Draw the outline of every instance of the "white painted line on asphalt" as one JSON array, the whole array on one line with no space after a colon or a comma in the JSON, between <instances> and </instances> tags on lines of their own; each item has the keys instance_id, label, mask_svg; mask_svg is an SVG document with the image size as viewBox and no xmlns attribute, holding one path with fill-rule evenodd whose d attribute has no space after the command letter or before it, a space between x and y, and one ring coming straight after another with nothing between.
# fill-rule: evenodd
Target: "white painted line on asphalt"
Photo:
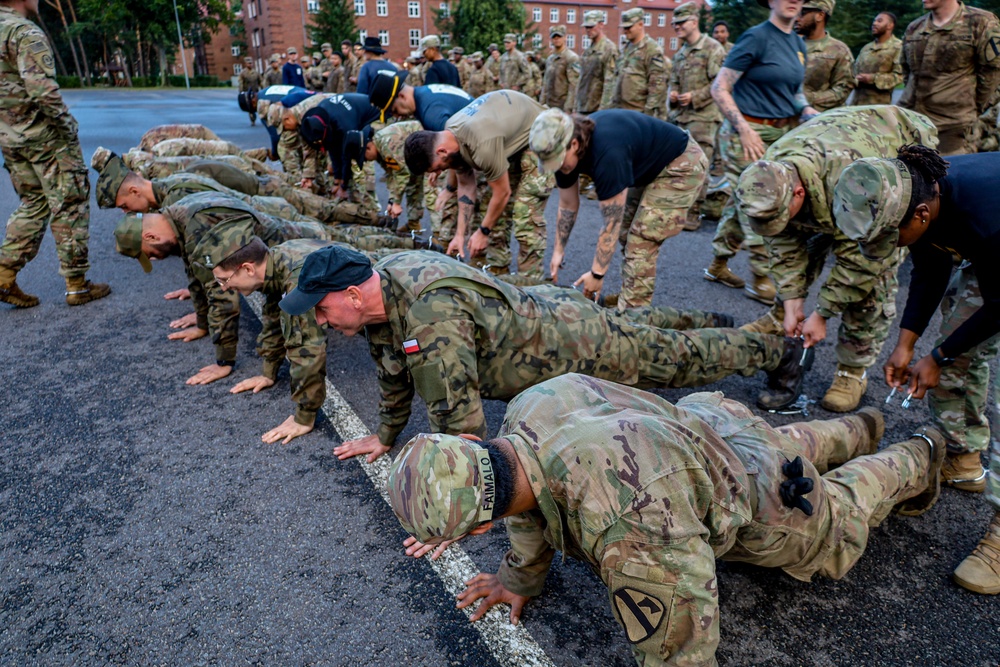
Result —
<instances>
[{"instance_id":1,"label":"white painted line on asphalt","mask_svg":"<svg viewBox=\"0 0 1000 667\"><path fill-rule=\"evenodd\" d=\"M554 665L523 624L514 626L509 623L509 607L502 605L492 609L480 620L472 625L480 632L484 642L499 663L508 667L554 667ZM449 547L437 561L431 561L429 554L423 558L432 568L442 581L446 590L454 597L465 589L464 582L479 574L479 570L468 555L457 543ZM330 420L342 441L360 438L369 435L370 431L331 382L326 379L327 397L322 409ZM355 457L387 504L388 500L386 489L390 457L385 454L372 464L368 464L364 456ZM262 314L263 296L257 292L245 299L259 320ZM477 605L472 605L464 610L469 617ZM402 544L394 546L404 558Z\"/></svg>"}]
</instances>

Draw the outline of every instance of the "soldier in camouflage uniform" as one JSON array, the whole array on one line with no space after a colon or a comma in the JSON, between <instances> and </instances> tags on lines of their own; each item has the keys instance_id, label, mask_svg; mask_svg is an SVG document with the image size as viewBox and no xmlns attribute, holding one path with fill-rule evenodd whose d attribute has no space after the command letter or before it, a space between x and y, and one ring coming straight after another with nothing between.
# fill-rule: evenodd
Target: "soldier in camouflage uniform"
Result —
<instances>
[{"instance_id":1,"label":"soldier in camouflage uniform","mask_svg":"<svg viewBox=\"0 0 1000 667\"><path fill-rule=\"evenodd\" d=\"M732 49L733 43L729 41L730 33L728 24L724 21L716 21L712 27L712 36L723 48L727 56Z\"/></svg>"},{"instance_id":2,"label":"soldier in camouflage uniform","mask_svg":"<svg viewBox=\"0 0 1000 667\"><path fill-rule=\"evenodd\" d=\"M307 84L312 90L317 91L323 90L325 82L323 75L323 68L321 63L326 62L320 52L313 52L311 62L306 74L306 80Z\"/></svg>"},{"instance_id":3,"label":"soldier in camouflage uniform","mask_svg":"<svg viewBox=\"0 0 1000 667\"><path fill-rule=\"evenodd\" d=\"M491 89L490 82L490 75L489 71L485 66L482 52L478 51L470 55L471 68L466 90L474 99L483 95ZM411 82L411 85L418 85Z\"/></svg>"},{"instance_id":4,"label":"soldier in camouflage uniform","mask_svg":"<svg viewBox=\"0 0 1000 667\"><path fill-rule=\"evenodd\" d=\"M501 58L500 51L496 44L491 44L488 46L485 66L490 74L489 86L487 92L501 88L500 83L500 60Z\"/></svg>"},{"instance_id":5,"label":"soldier in camouflage uniform","mask_svg":"<svg viewBox=\"0 0 1000 667\"><path fill-rule=\"evenodd\" d=\"M803 4L800 17L796 22L796 30L805 40L807 47L806 72L803 87L809 104L820 112L844 105L856 84L853 72L854 59L847 45L831 36L826 28L835 7L835 0L809 0Z\"/></svg>"},{"instance_id":6,"label":"soldier in camouflage uniform","mask_svg":"<svg viewBox=\"0 0 1000 667\"><path fill-rule=\"evenodd\" d=\"M996 215L1000 202L996 184L1000 174L1000 153L954 156L945 161L935 151L919 146L906 146L891 160L860 159L844 171L836 187L834 205L838 224L876 261L885 255L878 250L887 244L909 247L913 264L909 296L900 323L899 341L883 368L887 385L909 391L915 399L928 397L932 420L943 431L949 453L942 469L943 482L961 491L986 494L986 500L995 512L982 540L952 574L958 585L981 594L1000 594L1000 437L1000 420L994 412L992 437L987 419L989 366L1000 346L1000 289L996 259L1000 253L1000 228ZM943 317L940 333L930 353L913 364L915 346L934 316L939 300ZM1000 408L1000 379L994 378L994 409ZM983 468L981 455L985 451L989 460L988 470ZM963 260L958 271L953 271L955 257Z\"/></svg>"},{"instance_id":7,"label":"soldier in camouflage uniform","mask_svg":"<svg viewBox=\"0 0 1000 667\"><path fill-rule=\"evenodd\" d=\"M187 138L214 141L222 140L215 132L201 124L165 124L151 128L144 133L140 139L138 146L140 150L149 152L156 144L169 139Z\"/></svg>"},{"instance_id":8,"label":"soldier in camouflage uniform","mask_svg":"<svg viewBox=\"0 0 1000 667\"><path fill-rule=\"evenodd\" d=\"M671 63L665 59L662 49L645 32L643 24L644 16L643 9L636 7L622 13L622 26L628 41L622 51L616 64L616 76L612 97L611 107L643 112L653 117L663 119L665 115L666 99L666 85L671 73Z\"/></svg>"},{"instance_id":9,"label":"soldier in camouflage uniform","mask_svg":"<svg viewBox=\"0 0 1000 667\"><path fill-rule=\"evenodd\" d=\"M269 67L263 76L263 85L265 88L270 86L283 84L283 76L281 66L281 58L279 54L272 54L269 59Z\"/></svg>"},{"instance_id":10,"label":"soldier in camouflage uniform","mask_svg":"<svg viewBox=\"0 0 1000 667\"><path fill-rule=\"evenodd\" d=\"M686 130L701 148L710 165L713 159L715 142L722 117L711 95L711 84L721 68L726 54L721 46L712 38L702 34L698 28L699 8L694 2L686 2L675 9L671 24L684 44L673 58L669 97L670 105L669 121ZM688 211L684 229L690 231L697 230L701 223L700 209L704 201L708 183L706 179L692 208Z\"/></svg>"},{"instance_id":11,"label":"soldier in camouflage uniform","mask_svg":"<svg viewBox=\"0 0 1000 667\"><path fill-rule=\"evenodd\" d=\"M528 64L529 72L528 82L523 91L527 95L532 98L538 100L541 94L544 75L538 63L538 57L534 51L528 51L524 53Z\"/></svg>"},{"instance_id":12,"label":"soldier in camouflage uniform","mask_svg":"<svg viewBox=\"0 0 1000 667\"><path fill-rule=\"evenodd\" d=\"M577 91L580 75L580 57L572 50L567 47L565 42L566 26L557 26L549 29L553 52L547 57L545 72L541 90L540 102L545 105L558 108L569 113L575 112L577 100Z\"/></svg>"},{"instance_id":13,"label":"soldier in camouflage uniform","mask_svg":"<svg viewBox=\"0 0 1000 667\"><path fill-rule=\"evenodd\" d=\"M977 119L989 106L1000 83L1000 25L996 16L988 11L968 6L957 0L941 0L933 10L912 22L904 34L901 58L905 87L898 104L926 115L936 123L941 141L940 151L944 156L975 152Z\"/></svg>"},{"instance_id":14,"label":"soldier in camouflage uniform","mask_svg":"<svg viewBox=\"0 0 1000 667\"><path fill-rule=\"evenodd\" d=\"M323 88L323 92L328 93L339 94L344 92L345 88L346 75L342 63L342 55L338 52L331 52L328 61L327 76Z\"/></svg>"},{"instance_id":15,"label":"soldier in camouflage uniform","mask_svg":"<svg viewBox=\"0 0 1000 667\"><path fill-rule=\"evenodd\" d=\"M453 48L454 58L453 63L458 71L460 79L460 86L463 90L467 90L469 78L471 74L472 66L468 58L464 58L464 48L460 47Z\"/></svg>"},{"instance_id":16,"label":"soldier in camouflage uniform","mask_svg":"<svg viewBox=\"0 0 1000 667\"><path fill-rule=\"evenodd\" d=\"M424 129L418 121L411 120L393 123L372 134L370 127L362 136L363 146L359 147L362 159L376 162L385 171L385 182L390 203L387 209L387 215L396 219L402 215L404 196L406 201L406 229L417 234L422 233L422 221L424 210L424 178L410 173L405 163L404 146L406 138L412 133Z\"/></svg>"},{"instance_id":17,"label":"soldier in camouflage uniform","mask_svg":"<svg viewBox=\"0 0 1000 667\"><path fill-rule=\"evenodd\" d=\"M239 88L240 92L261 90L261 77L254 67L252 57L248 56L244 58L244 64L239 76ZM248 114L250 118L251 126L255 126L256 122L256 110L252 107Z\"/></svg>"},{"instance_id":18,"label":"soldier in camouflage uniform","mask_svg":"<svg viewBox=\"0 0 1000 667\"><path fill-rule=\"evenodd\" d=\"M411 440L391 465L386 488L392 508L405 530L422 543L436 544L492 529L492 521L504 518L511 545L496 574L478 574L458 597L460 609L486 597L471 618L474 622L499 601L511 603L511 622L516 622L526 601L541 594L556 549L585 562L607 587L612 608L639 665L717 665L715 655L720 639L716 558L782 569L798 581L809 582L814 574L840 580L865 552L870 532L895 508L904 516L927 512L940 496L939 472L943 449L937 432L930 428L875 454L883 429L883 415L872 408L857 416L771 427L744 406L717 393L694 393L673 404L658 396L583 375L565 375L529 389L510 402L497 437L486 444L464 437L422 434Z\"/></svg>"},{"instance_id":19,"label":"soldier in camouflage uniform","mask_svg":"<svg viewBox=\"0 0 1000 667\"><path fill-rule=\"evenodd\" d=\"M826 338L826 321L840 313L842 318L835 350L838 364L834 380L822 400L822 407L837 413L855 410L868 386L867 368L875 364L896 314L897 271L905 255L898 251L877 262L865 258L856 244L839 228L834 216L833 191L842 171L860 157L893 157L902 145L916 143L934 147L938 139L932 122L923 115L891 106L837 108L785 135L769 147L762 160L751 164L740 177L735 192L740 220L765 238L770 258L770 274L777 287L777 304L752 326L754 330L802 334L810 347ZM830 249L837 260L819 291L815 312L806 318L804 302L811 284L818 278Z\"/></svg>"},{"instance_id":20,"label":"soldier in camouflage uniform","mask_svg":"<svg viewBox=\"0 0 1000 667\"><path fill-rule=\"evenodd\" d=\"M147 178L157 178L186 170L191 165L208 159L200 156L181 156L158 158L147 152L132 149L121 156L127 167L133 171ZM259 160L253 160L238 156L212 156L211 161L226 164L248 174L270 177L276 177L286 181L289 175L272 169Z\"/></svg>"},{"instance_id":21,"label":"soldier in camouflage uniform","mask_svg":"<svg viewBox=\"0 0 1000 667\"><path fill-rule=\"evenodd\" d=\"M55 78L55 67L50 46L43 31L26 17L29 11L37 14L37 1L12 6L0 2L0 83L3 89L0 107L0 149L20 204L7 221L6 234L0 249L0 301L22 308L38 306L38 298L22 291L16 282L17 273L38 254L47 226L51 227L60 264L59 271L66 281L66 300L69 305L81 305L108 295L111 289L105 284L92 283L85 278L89 267L89 182L77 134L78 124L62 100Z\"/></svg>"},{"instance_id":22,"label":"soldier in camouflage uniform","mask_svg":"<svg viewBox=\"0 0 1000 667\"><path fill-rule=\"evenodd\" d=\"M412 53L406 60L407 67L405 68L408 73L407 79L410 85L415 87L424 85L424 72L421 63L423 56L417 51Z\"/></svg>"},{"instance_id":23,"label":"soldier in camouflage uniform","mask_svg":"<svg viewBox=\"0 0 1000 667\"><path fill-rule=\"evenodd\" d=\"M874 39L863 47L854 64L853 71L857 85L851 105L891 104L893 90L903 81L902 68L900 57L903 42L893 35L896 20L894 15L888 12L881 12L875 17L871 29Z\"/></svg>"},{"instance_id":24,"label":"soldier in camouflage uniform","mask_svg":"<svg viewBox=\"0 0 1000 667\"><path fill-rule=\"evenodd\" d=\"M530 82L530 69L527 60L522 52L517 49L517 39L515 34L507 33L503 41L505 52L499 59L499 73L498 88L507 89L523 92Z\"/></svg>"},{"instance_id":25,"label":"soldier in camouflage uniform","mask_svg":"<svg viewBox=\"0 0 1000 667\"><path fill-rule=\"evenodd\" d=\"M603 12L596 10L585 12L583 25L591 42L590 46L585 50L581 58L581 69L576 108L579 113L589 114L600 109L610 108L615 84L615 77L617 50L614 44L604 33Z\"/></svg>"},{"instance_id":26,"label":"soldier in camouflage uniform","mask_svg":"<svg viewBox=\"0 0 1000 667\"><path fill-rule=\"evenodd\" d=\"M374 267L359 253L334 249L319 251L306 260L297 288L282 301L281 308L293 315L315 308L318 319L350 336L364 329L376 365L382 397L379 405L380 425L376 434L348 443L334 451L342 458L363 453L379 455L389 450L409 419L414 391L426 402L431 426L435 432L486 434L482 398L506 400L525 389L554 376L576 372L643 387L698 386L737 373L747 376L767 369L772 379L793 389L802 384L801 341L731 329L675 330L680 328L714 326L727 316L697 311L680 312L673 309L647 308L615 313L594 303L574 290L551 286L517 288L451 258L427 252L402 253L382 260Z\"/></svg>"}]
</instances>

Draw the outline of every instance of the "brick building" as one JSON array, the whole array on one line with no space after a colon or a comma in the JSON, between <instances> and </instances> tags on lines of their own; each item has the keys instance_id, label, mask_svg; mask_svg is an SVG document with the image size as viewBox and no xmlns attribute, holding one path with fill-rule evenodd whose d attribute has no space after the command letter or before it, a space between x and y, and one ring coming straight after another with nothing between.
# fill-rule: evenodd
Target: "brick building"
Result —
<instances>
[{"instance_id":1,"label":"brick building","mask_svg":"<svg viewBox=\"0 0 1000 667\"><path fill-rule=\"evenodd\" d=\"M318 44L312 44L306 24L322 0L245 0L242 10L245 49L236 46L224 27L207 48L210 74L226 79L239 72L243 56L249 53L262 71L270 54L292 46L309 51L318 50ZM671 23L672 11L684 0L526 0L524 5L533 36L524 38L523 50L548 47L548 29L554 25L567 25L567 46L580 54L590 44L582 25L585 11L600 10L606 13L606 34L623 45L625 39L620 26L621 12L640 6L645 10L646 33L659 43L669 58L680 47ZM356 21L362 37L378 35L390 59L400 61L418 46L421 36L439 33L435 25L436 10L448 12L452 3L439 0L352 0L355 9ZM446 45L462 45L449 35L441 35ZM500 43L503 35L497 35L496 42Z\"/></svg>"}]
</instances>

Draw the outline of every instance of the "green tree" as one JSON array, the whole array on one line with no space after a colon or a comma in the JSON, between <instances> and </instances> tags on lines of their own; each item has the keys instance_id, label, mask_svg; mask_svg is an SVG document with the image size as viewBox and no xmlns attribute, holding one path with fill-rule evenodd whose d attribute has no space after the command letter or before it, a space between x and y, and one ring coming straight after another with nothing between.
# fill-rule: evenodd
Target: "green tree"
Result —
<instances>
[{"instance_id":1,"label":"green tree","mask_svg":"<svg viewBox=\"0 0 1000 667\"><path fill-rule=\"evenodd\" d=\"M318 43L327 42L339 49L339 43L345 39L356 41L359 34L355 21L355 13L352 0L321 0L319 12L312 14L311 39Z\"/></svg>"},{"instance_id":2,"label":"green tree","mask_svg":"<svg viewBox=\"0 0 1000 667\"><path fill-rule=\"evenodd\" d=\"M467 52L483 50L491 43L499 43L505 33L512 33L524 35L524 41L528 42L530 26L526 26L526 11L522 2L518 0L460 0L448 14L435 9L435 24L441 32L452 35L452 41L462 45Z\"/></svg>"}]
</instances>

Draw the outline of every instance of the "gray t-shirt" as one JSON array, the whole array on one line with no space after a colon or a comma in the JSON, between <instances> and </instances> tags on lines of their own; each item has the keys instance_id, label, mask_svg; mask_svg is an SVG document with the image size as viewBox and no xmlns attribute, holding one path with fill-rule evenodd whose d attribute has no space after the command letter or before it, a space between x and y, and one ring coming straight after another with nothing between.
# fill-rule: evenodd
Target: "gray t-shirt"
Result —
<instances>
[{"instance_id":1,"label":"gray t-shirt","mask_svg":"<svg viewBox=\"0 0 1000 667\"><path fill-rule=\"evenodd\" d=\"M497 180L507 172L510 158L527 148L531 125L545 107L524 94L510 90L499 90L481 96L451 117L445 125L445 129L451 131L459 143L461 156L468 166L483 173L488 183Z\"/></svg>"}]
</instances>

